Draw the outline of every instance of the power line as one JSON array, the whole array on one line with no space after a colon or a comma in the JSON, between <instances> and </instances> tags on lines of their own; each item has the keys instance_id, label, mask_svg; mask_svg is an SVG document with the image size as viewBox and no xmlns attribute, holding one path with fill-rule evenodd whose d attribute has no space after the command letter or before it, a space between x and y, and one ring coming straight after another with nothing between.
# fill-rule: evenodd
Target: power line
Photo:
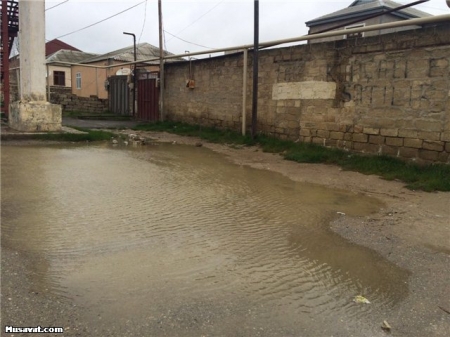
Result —
<instances>
[{"instance_id":1,"label":"power line","mask_svg":"<svg viewBox=\"0 0 450 337\"><path fill-rule=\"evenodd\" d=\"M72 32L56 37L55 39L59 39L59 38L67 36L78 32L91 27L105 21L110 19L123 13L132 9L133 8L138 6L147 1L143 1L126 9L111 16L99 21L87 26Z\"/></svg>"},{"instance_id":2,"label":"power line","mask_svg":"<svg viewBox=\"0 0 450 337\"><path fill-rule=\"evenodd\" d=\"M142 36L146 21L146 17L147 9L148 0L146 0L145 3L144 19L143 25L141 31L138 41L138 43L139 43Z\"/></svg>"},{"instance_id":3,"label":"power line","mask_svg":"<svg viewBox=\"0 0 450 337\"><path fill-rule=\"evenodd\" d=\"M46 9L44 10L47 11L63 4L69 1L70 0L66 0L56 5Z\"/></svg>"},{"instance_id":4,"label":"power line","mask_svg":"<svg viewBox=\"0 0 450 337\"><path fill-rule=\"evenodd\" d=\"M226 0L222 0L214 6L209 10L195 20L190 24L176 33L177 35L179 34L194 24L202 18L208 14L217 7L223 2ZM168 32L166 32L170 35L173 35ZM177 38L174 34L173 36L176 38ZM168 42L170 42L171 39L170 38Z\"/></svg>"},{"instance_id":5,"label":"power line","mask_svg":"<svg viewBox=\"0 0 450 337\"><path fill-rule=\"evenodd\" d=\"M174 38L178 39L187 43L198 46L209 49L214 49L213 47L209 47L192 42L185 40L171 33L166 30L164 30L164 32L170 35ZM169 39L168 43L170 41Z\"/></svg>"}]
</instances>

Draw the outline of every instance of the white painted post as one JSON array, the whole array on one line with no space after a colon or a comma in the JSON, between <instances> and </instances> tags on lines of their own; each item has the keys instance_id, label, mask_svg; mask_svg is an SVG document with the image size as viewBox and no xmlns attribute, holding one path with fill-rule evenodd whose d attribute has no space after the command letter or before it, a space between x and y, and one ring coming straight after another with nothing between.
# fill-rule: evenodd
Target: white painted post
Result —
<instances>
[{"instance_id":1,"label":"white painted post","mask_svg":"<svg viewBox=\"0 0 450 337\"><path fill-rule=\"evenodd\" d=\"M20 53L20 101L11 103L8 122L10 127L17 130L26 132L41 131L57 131L61 130L62 115L61 110L61 106L48 103L46 96L46 73L45 44L45 0L20 0L19 21Z\"/></svg>"},{"instance_id":2,"label":"white painted post","mask_svg":"<svg viewBox=\"0 0 450 337\"><path fill-rule=\"evenodd\" d=\"M46 101L46 92L45 73L46 69L45 58L45 0L20 0L19 21L20 55L21 99L23 101Z\"/></svg>"}]
</instances>

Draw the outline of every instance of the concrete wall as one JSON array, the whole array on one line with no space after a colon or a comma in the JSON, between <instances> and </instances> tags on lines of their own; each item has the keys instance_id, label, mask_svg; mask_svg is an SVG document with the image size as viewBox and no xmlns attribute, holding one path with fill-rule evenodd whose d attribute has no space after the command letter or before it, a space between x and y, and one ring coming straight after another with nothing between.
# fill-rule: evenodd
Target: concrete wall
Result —
<instances>
[{"instance_id":1,"label":"concrete wall","mask_svg":"<svg viewBox=\"0 0 450 337\"><path fill-rule=\"evenodd\" d=\"M281 138L286 138L368 153L384 154L426 162L449 162L450 146L450 24L442 24L435 27L374 37L266 50L260 51L258 106L258 130ZM238 130L241 126L243 59L242 53L215 58L192 61L190 75L189 62L166 65L165 110L169 119ZM246 116L249 124L251 119L252 60L249 60ZM186 81L190 78L195 79L195 89L186 88Z\"/></svg>"}]
</instances>

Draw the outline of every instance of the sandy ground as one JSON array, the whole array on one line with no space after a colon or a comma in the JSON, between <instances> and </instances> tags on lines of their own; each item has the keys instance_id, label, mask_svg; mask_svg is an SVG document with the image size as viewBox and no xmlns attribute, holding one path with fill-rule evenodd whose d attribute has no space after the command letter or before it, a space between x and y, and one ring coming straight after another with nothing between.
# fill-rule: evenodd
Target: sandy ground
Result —
<instances>
[{"instance_id":1,"label":"sandy ground","mask_svg":"<svg viewBox=\"0 0 450 337\"><path fill-rule=\"evenodd\" d=\"M429 193L407 190L401 182L383 180L376 176L369 176L353 172L344 171L337 167L317 164L301 164L283 160L280 155L264 153L259 149L254 147L237 148L224 145L205 143L198 139L157 132L137 132L142 136L160 141L203 146L225 155L236 164L278 172L295 181L313 183L375 197L382 201L385 205L380 212L369 217L351 218L344 216L329 225L332 230L354 243L368 247L399 266L411 272L408 298L402 302L393 316L386 318L392 327L391 336L450 336L450 193ZM24 304L28 315L33 311L37 323L46 321L60 326L62 321L67 330L64 335L87 336L82 326L77 322L78 312L70 304L43 294L32 293L26 277L26 265L33 262L32 257L22 257L12 251L2 250L2 336L12 336L4 333L5 318L9 320L13 317L17 327L25 322ZM39 308L43 307L52 314L51 319ZM22 299L21 304L14 303L14 299ZM126 130L122 133L138 133Z\"/></svg>"}]
</instances>

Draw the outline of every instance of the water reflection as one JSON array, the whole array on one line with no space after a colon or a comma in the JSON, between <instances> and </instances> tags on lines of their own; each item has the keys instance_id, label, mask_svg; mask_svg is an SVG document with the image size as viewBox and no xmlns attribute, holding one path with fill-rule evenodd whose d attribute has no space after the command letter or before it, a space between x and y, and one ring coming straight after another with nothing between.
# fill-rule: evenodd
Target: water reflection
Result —
<instances>
[{"instance_id":1,"label":"water reflection","mask_svg":"<svg viewBox=\"0 0 450 337\"><path fill-rule=\"evenodd\" d=\"M106 145L83 147L2 147L2 246L40 256L46 268L36 267L34 283L57 294L71 298L89 310L98 312L111 321L123 319L146 320L169 308L173 311L180 310L193 302L214 306L215 311L233 307L233 314L222 312L230 321L242 314L238 308L258 311L251 319L261 325L292 327L308 318L335 319L345 317L349 325L356 325L378 309L391 307L407 295L406 281L409 274L370 251L347 242L327 229L328 223L341 211L349 216L364 215L377 210L381 205L377 200L313 185L296 183L276 173L237 166L207 149L163 144L139 148L112 148ZM372 306L358 307L351 302L351 297L362 293L373 301Z\"/></svg>"}]
</instances>

